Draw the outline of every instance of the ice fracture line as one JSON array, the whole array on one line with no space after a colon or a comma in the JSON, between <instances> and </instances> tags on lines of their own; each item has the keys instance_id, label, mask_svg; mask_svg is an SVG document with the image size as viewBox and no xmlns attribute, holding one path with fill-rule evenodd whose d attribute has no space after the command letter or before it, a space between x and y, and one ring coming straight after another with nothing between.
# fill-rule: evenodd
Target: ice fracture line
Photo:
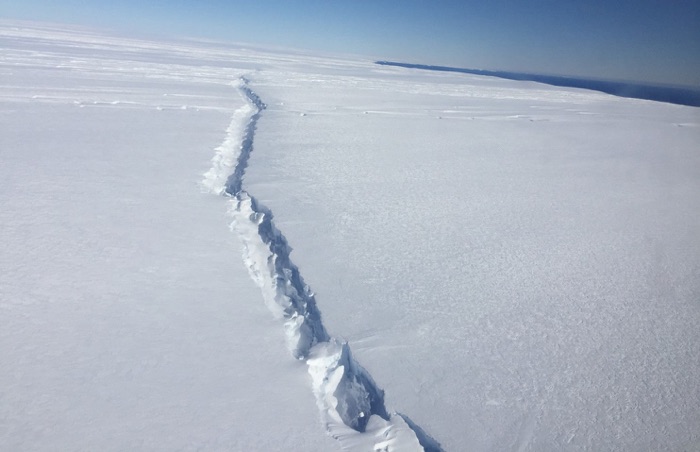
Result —
<instances>
[{"instance_id":1,"label":"ice fracture line","mask_svg":"<svg viewBox=\"0 0 700 452\"><path fill-rule=\"evenodd\" d=\"M346 450L403 451L415 450L442 451L440 444L404 415L388 411L384 402L384 391L378 387L369 373L354 359L348 344L333 337L326 331L313 293L290 258L291 249L285 237L274 225L272 212L243 189L242 181L253 146L257 123L266 106L250 87L247 79L241 78L236 85L246 104L234 112L225 140L216 150L211 169L205 174L202 184L209 191L229 198L229 213L232 218L231 228L242 241L244 261L251 277L261 290L265 304L275 316L283 320L288 345L293 356L307 364L321 418L329 434L339 440L341 448Z\"/></svg>"}]
</instances>

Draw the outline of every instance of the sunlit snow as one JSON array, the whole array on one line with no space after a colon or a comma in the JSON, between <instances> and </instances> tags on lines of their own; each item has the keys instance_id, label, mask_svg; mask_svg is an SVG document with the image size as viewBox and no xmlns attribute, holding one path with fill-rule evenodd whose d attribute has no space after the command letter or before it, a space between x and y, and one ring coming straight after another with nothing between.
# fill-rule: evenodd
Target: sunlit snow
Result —
<instances>
[{"instance_id":1,"label":"sunlit snow","mask_svg":"<svg viewBox=\"0 0 700 452\"><path fill-rule=\"evenodd\" d=\"M0 255L0 450L445 450L449 451L692 450L700 446L700 152L700 109L532 83L375 65L368 61L317 56L200 41L144 41L59 26L0 22L0 220L3 251Z\"/></svg>"}]
</instances>

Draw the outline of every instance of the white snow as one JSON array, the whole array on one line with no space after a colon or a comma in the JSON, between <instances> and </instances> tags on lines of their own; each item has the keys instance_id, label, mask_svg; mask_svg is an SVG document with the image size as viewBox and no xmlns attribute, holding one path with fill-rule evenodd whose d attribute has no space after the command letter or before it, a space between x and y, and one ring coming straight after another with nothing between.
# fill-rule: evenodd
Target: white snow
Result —
<instances>
[{"instance_id":1,"label":"white snow","mask_svg":"<svg viewBox=\"0 0 700 452\"><path fill-rule=\"evenodd\" d=\"M153 44L153 56L116 41L110 54L96 48L81 33L57 35L42 28L1 27L0 96L0 238L0 451L99 450L287 450L338 450L338 445L322 430L306 367L290 358L283 333L268 313L240 258L240 242L228 229L225 201L200 190L199 182L237 109L248 107L233 85L246 69L234 66L207 69L213 58L205 49L179 62L157 63L166 50Z\"/></svg>"},{"instance_id":2,"label":"white snow","mask_svg":"<svg viewBox=\"0 0 700 452\"><path fill-rule=\"evenodd\" d=\"M608 96L596 93L471 76L376 68L334 72L310 67L288 74L282 84L276 71L260 71L250 82L268 106L259 125L246 179L247 188L275 214L278 226L295 250L292 256L316 294L326 327L347 340L356 358L386 392L387 407L406 413L448 450L688 450L699 445L700 297L700 117L697 109Z\"/></svg>"},{"instance_id":3,"label":"white snow","mask_svg":"<svg viewBox=\"0 0 700 452\"><path fill-rule=\"evenodd\" d=\"M698 109L608 96L599 93L466 75L381 67L363 61L259 50L209 42L149 42L59 26L0 22L0 191L3 252L0 256L0 450L416 450L477 450L692 450L700 446L700 336L700 114Z\"/></svg>"},{"instance_id":4,"label":"white snow","mask_svg":"<svg viewBox=\"0 0 700 452\"><path fill-rule=\"evenodd\" d=\"M231 122L227 130L226 138L223 143L216 148L216 153L212 161L212 166L210 170L205 173L202 183L206 189L215 194L224 194L229 176L233 173L236 166L246 124L255 112L254 107L246 101L245 104L234 112Z\"/></svg>"}]
</instances>

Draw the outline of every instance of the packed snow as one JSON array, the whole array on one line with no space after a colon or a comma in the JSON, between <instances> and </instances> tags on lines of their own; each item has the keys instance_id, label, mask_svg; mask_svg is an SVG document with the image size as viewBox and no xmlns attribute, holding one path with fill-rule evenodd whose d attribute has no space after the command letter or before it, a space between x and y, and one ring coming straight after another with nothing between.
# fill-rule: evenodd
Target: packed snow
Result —
<instances>
[{"instance_id":1,"label":"packed snow","mask_svg":"<svg viewBox=\"0 0 700 452\"><path fill-rule=\"evenodd\" d=\"M588 91L478 76L379 66L367 61L193 40L150 41L113 36L74 27L0 22L0 124L2 253L0 257L0 355L0 450L445 450L449 451L692 450L700 447L700 175L700 112L697 108L618 98Z\"/></svg>"}]
</instances>

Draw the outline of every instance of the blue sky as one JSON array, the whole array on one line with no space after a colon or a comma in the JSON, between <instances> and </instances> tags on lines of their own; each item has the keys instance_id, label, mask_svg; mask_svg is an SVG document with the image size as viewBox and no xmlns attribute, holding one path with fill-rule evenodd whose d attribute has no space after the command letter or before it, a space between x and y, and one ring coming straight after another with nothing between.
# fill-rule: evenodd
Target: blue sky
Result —
<instances>
[{"instance_id":1,"label":"blue sky","mask_svg":"<svg viewBox=\"0 0 700 452\"><path fill-rule=\"evenodd\" d=\"M513 0L450 1L428 0L375 1L265 0L230 1L208 0L0 0L0 17L75 23L135 32L171 36L193 36L361 55L377 59L481 69L515 71L700 86L700 0L582 0L578 1L550 0L517 1Z\"/></svg>"}]
</instances>

